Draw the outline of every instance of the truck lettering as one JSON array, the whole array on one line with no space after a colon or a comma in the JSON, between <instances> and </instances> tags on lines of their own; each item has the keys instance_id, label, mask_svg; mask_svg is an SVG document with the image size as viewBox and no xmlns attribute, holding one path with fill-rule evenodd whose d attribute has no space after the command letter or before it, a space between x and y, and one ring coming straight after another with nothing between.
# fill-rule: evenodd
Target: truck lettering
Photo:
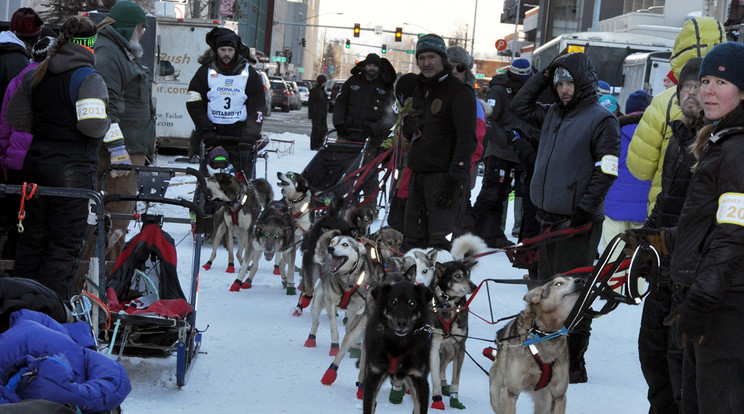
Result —
<instances>
[{"instance_id":1,"label":"truck lettering","mask_svg":"<svg viewBox=\"0 0 744 414\"><path fill-rule=\"evenodd\" d=\"M163 60L169 61L174 64L190 64L191 58L187 52L182 55L175 56L161 51L160 54L160 59Z\"/></svg>"}]
</instances>

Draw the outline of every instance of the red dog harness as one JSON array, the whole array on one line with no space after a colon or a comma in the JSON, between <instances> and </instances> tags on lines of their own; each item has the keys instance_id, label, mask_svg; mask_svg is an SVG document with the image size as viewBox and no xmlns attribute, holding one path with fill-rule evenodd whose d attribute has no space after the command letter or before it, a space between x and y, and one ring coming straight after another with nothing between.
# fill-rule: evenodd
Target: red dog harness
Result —
<instances>
[{"instance_id":1,"label":"red dog harness","mask_svg":"<svg viewBox=\"0 0 744 414\"><path fill-rule=\"evenodd\" d=\"M535 392L547 386L547 384L551 381L552 377L552 370L554 362L548 364L543 362L539 355L537 348L534 344L528 346L531 354L541 372L539 380L535 387Z\"/></svg>"}]
</instances>

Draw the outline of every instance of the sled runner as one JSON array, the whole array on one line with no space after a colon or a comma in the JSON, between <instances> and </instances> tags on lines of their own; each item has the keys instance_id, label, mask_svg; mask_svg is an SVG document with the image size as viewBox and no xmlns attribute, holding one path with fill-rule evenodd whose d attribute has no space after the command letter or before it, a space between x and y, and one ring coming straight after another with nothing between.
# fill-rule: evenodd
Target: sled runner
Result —
<instances>
[{"instance_id":1,"label":"sled runner","mask_svg":"<svg viewBox=\"0 0 744 414\"><path fill-rule=\"evenodd\" d=\"M102 339L108 343L109 353L118 348L118 355L128 352L140 355L176 353L177 359L176 377L178 386L185 385L193 362L198 353L201 342L201 333L196 326L199 261L204 227L203 213L205 181L201 173L191 168L169 168L113 165L104 172L104 178L114 170L129 170L136 175L138 191L136 195L108 194L105 190L105 179L100 183L105 202L137 201L137 208L134 214L112 214L110 218L132 220L141 226L141 231L127 242L117 259L106 284L106 296L111 313L111 326L105 331ZM178 175L187 175L198 183L190 201L168 192L170 182ZM188 239L194 245L189 272L179 272L176 245ZM186 236L177 243L163 228L167 225L173 231L186 228ZM190 286L188 299L181 288L181 281L188 281Z\"/></svg>"}]
</instances>

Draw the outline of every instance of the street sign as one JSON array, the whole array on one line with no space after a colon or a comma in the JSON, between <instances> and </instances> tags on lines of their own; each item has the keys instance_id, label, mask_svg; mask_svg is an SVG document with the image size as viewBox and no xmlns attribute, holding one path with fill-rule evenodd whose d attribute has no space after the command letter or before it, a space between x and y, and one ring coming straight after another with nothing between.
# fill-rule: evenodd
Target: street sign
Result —
<instances>
[{"instance_id":1,"label":"street sign","mask_svg":"<svg viewBox=\"0 0 744 414\"><path fill-rule=\"evenodd\" d=\"M506 49L507 48L507 44L506 40L502 39L500 39L495 42L495 46L498 51L502 51Z\"/></svg>"},{"instance_id":2,"label":"street sign","mask_svg":"<svg viewBox=\"0 0 744 414\"><path fill-rule=\"evenodd\" d=\"M485 79L485 75L481 73L476 73L475 76L476 79Z\"/></svg>"},{"instance_id":3,"label":"street sign","mask_svg":"<svg viewBox=\"0 0 744 414\"><path fill-rule=\"evenodd\" d=\"M415 50L409 50L411 49L405 51L407 52L405 53L410 54L415 54Z\"/></svg>"},{"instance_id":4,"label":"street sign","mask_svg":"<svg viewBox=\"0 0 744 414\"><path fill-rule=\"evenodd\" d=\"M335 66L331 65L329 68L329 72L328 73L332 75L334 74L335 70Z\"/></svg>"},{"instance_id":5,"label":"street sign","mask_svg":"<svg viewBox=\"0 0 744 414\"><path fill-rule=\"evenodd\" d=\"M375 35L382 35L383 33L383 26L379 25L376 25L374 29Z\"/></svg>"},{"instance_id":6,"label":"street sign","mask_svg":"<svg viewBox=\"0 0 744 414\"><path fill-rule=\"evenodd\" d=\"M286 62L286 57L280 56L273 56L272 59L273 62Z\"/></svg>"},{"instance_id":7,"label":"street sign","mask_svg":"<svg viewBox=\"0 0 744 414\"><path fill-rule=\"evenodd\" d=\"M298 73L302 73L304 72L304 68L302 67L298 67L297 70Z\"/></svg>"}]
</instances>

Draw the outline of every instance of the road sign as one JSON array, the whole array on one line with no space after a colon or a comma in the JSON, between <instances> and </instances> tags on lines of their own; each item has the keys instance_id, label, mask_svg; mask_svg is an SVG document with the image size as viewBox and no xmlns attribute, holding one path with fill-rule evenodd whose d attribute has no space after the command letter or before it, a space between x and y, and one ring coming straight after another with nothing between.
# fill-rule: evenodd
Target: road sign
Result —
<instances>
[{"instance_id":1,"label":"road sign","mask_svg":"<svg viewBox=\"0 0 744 414\"><path fill-rule=\"evenodd\" d=\"M500 39L495 42L495 46L498 51L502 51L506 49L507 48L507 44L506 40L502 39Z\"/></svg>"},{"instance_id":2,"label":"road sign","mask_svg":"<svg viewBox=\"0 0 744 414\"><path fill-rule=\"evenodd\" d=\"M407 52L405 53L410 54L415 54L415 50L409 50L411 49L405 51Z\"/></svg>"},{"instance_id":3,"label":"road sign","mask_svg":"<svg viewBox=\"0 0 744 414\"><path fill-rule=\"evenodd\" d=\"M485 75L481 73L476 73L475 76L476 79L485 79Z\"/></svg>"},{"instance_id":4,"label":"road sign","mask_svg":"<svg viewBox=\"0 0 744 414\"><path fill-rule=\"evenodd\" d=\"M383 33L383 26L379 25L376 25L374 29L375 35L382 35Z\"/></svg>"},{"instance_id":5,"label":"road sign","mask_svg":"<svg viewBox=\"0 0 744 414\"><path fill-rule=\"evenodd\" d=\"M280 56L273 56L272 59L272 61L277 62L286 62L286 57Z\"/></svg>"}]
</instances>

